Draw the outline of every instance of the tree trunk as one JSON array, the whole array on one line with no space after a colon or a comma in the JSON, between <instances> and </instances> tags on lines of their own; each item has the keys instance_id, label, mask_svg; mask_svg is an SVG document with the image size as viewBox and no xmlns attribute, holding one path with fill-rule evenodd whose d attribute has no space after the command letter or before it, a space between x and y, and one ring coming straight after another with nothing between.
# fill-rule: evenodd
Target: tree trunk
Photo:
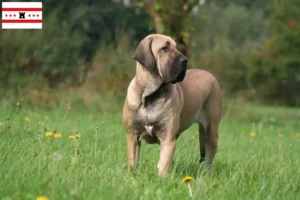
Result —
<instances>
[{"instance_id":1,"label":"tree trunk","mask_svg":"<svg viewBox=\"0 0 300 200\"><path fill-rule=\"evenodd\" d=\"M168 1L148 0L147 3L146 9L149 14L152 18L155 26L156 33L162 34L166 34L174 38L178 45L179 49L186 57L190 57L189 44L189 32L188 19L189 15L193 8L198 4L198 0L182 0L178 3L174 3L174 1Z\"/></svg>"},{"instance_id":2,"label":"tree trunk","mask_svg":"<svg viewBox=\"0 0 300 200\"><path fill-rule=\"evenodd\" d=\"M155 8L155 4L157 3L157 0L149 0L148 3L148 11L151 16L153 19L155 27L156 33L161 34L165 33L164 32L164 27L162 19L160 15Z\"/></svg>"}]
</instances>

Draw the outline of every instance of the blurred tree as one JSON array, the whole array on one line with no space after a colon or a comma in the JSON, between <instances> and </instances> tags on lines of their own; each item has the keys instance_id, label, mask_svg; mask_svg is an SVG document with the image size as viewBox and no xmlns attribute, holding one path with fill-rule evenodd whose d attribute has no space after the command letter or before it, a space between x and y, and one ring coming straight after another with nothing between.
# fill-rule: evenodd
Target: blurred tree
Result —
<instances>
[{"instance_id":1,"label":"blurred tree","mask_svg":"<svg viewBox=\"0 0 300 200\"><path fill-rule=\"evenodd\" d=\"M43 3L47 6L47 3L52 4L52 9L49 14L49 18L56 18L57 24L52 24L48 26L51 29L55 31L62 29L62 26L70 31L70 35L77 34L76 38L68 38L72 41L65 41L65 45L62 45L60 49L70 45L70 43L74 43L72 48L65 52L71 52L69 57L73 62L77 60L76 64L66 63L62 61L61 77L67 78L69 74L73 79L73 83L78 84L82 84L84 81L88 71L91 66L91 62L100 44L114 45L116 39L116 31L119 29L126 29L131 27L137 31L134 33L142 33L147 31L147 23L132 23L136 17L142 20L147 20L147 15L143 13L136 13L133 7L125 7L121 2L117 2L112 0L108 1L101 1L93 0L81 1L77 0L71 2L66 0L55 2L48 0ZM51 65L44 63L45 68L49 69ZM59 62L60 58L54 58L55 62ZM77 55L71 53L73 51L78 51ZM52 34L52 38L59 35ZM46 14L50 11L46 9ZM47 23L44 27L47 29ZM57 56L61 56L61 54L57 54ZM42 57L47 55L45 53ZM73 46L77 44L77 47ZM68 67L71 70L67 70ZM79 77L75 75L81 75Z\"/></svg>"},{"instance_id":2,"label":"blurred tree","mask_svg":"<svg viewBox=\"0 0 300 200\"><path fill-rule=\"evenodd\" d=\"M247 9L253 9L251 8L257 9L266 7L266 5L271 1L269 0L250 0L252 1L246 0L206 0L206 2L210 4L213 3L220 6L221 7L226 7L230 5L230 4L234 4L236 5L245 7Z\"/></svg>"},{"instance_id":3,"label":"blurred tree","mask_svg":"<svg viewBox=\"0 0 300 200\"><path fill-rule=\"evenodd\" d=\"M38 48L37 42L39 44L40 39L33 30L8 30L0 29L0 41L1 39L0 48L0 71L1 69L0 78L0 88L6 88L9 86L13 86L15 90L19 85L25 84L25 77L21 79L19 75L25 75L30 74L36 69L37 65L36 63L32 63L31 67L28 67L28 63L33 61L34 55L34 50Z\"/></svg>"},{"instance_id":4,"label":"blurred tree","mask_svg":"<svg viewBox=\"0 0 300 200\"><path fill-rule=\"evenodd\" d=\"M0 40L5 42L0 42L0 58L1 56L0 67L3 69L0 78L1 85L18 85L23 74L33 75L32 74L42 75L49 80L50 85L54 86L61 82L68 82L74 85L82 84L90 68L92 60L101 44L116 46L117 37L116 33L119 29L126 30L126 29L133 30L133 38L139 40L148 33L149 16L145 13L137 11L140 9L130 5L125 7L123 2L117 2L113 0L104 1L92 0L82 1L76 0L72 1L66 0L57 1L47 0L43 0L43 30L0 30Z\"/></svg>"},{"instance_id":5,"label":"blurred tree","mask_svg":"<svg viewBox=\"0 0 300 200\"><path fill-rule=\"evenodd\" d=\"M225 7L211 3L207 3L202 6L199 14L192 17L192 23L196 30L191 36L192 40L193 57L196 61L197 65L193 66L196 68L203 68L210 71L216 75L221 84L224 91L229 94L237 93L242 90L246 91L247 85L246 75L248 72L247 64L250 50L256 46L261 44L267 33L267 29L265 25L265 19L263 13L264 8L252 10L240 5L230 4Z\"/></svg>"},{"instance_id":6,"label":"blurred tree","mask_svg":"<svg viewBox=\"0 0 300 200\"><path fill-rule=\"evenodd\" d=\"M300 41L300 0L290 0L288 4L285 0L273 0L270 6L270 11L271 15L269 21L269 25L273 36L265 42L265 46L263 50L257 49L254 53L253 59L249 65L250 73L248 74L249 82L255 87L260 87L265 97L274 100L279 100L290 105L300 105Z\"/></svg>"},{"instance_id":7,"label":"blurred tree","mask_svg":"<svg viewBox=\"0 0 300 200\"><path fill-rule=\"evenodd\" d=\"M154 26L157 33L169 35L175 39L177 43L180 50L184 55L189 56L189 41L190 33L192 29L192 25L189 22L189 18L190 14L195 6L198 5L199 0L145 0L137 3L138 6L145 8L146 12L152 17Z\"/></svg>"},{"instance_id":8,"label":"blurred tree","mask_svg":"<svg viewBox=\"0 0 300 200\"><path fill-rule=\"evenodd\" d=\"M204 68L214 72L220 81L223 89L230 95L242 91L257 98L258 92L268 99L280 100L291 105L299 105L300 65L299 55L300 37L299 27L300 7L299 0L292 0L288 2L281 0L250 1L244 0L111 0L104 1L94 0L81 1L77 0L71 1L65 0L58 1L43 0L43 30L0 30L0 88L13 88L18 92L31 81L42 80L54 87L62 82L77 85L84 83L92 63L94 67L100 69L94 75L94 79L101 83L107 90L124 91L124 83L129 80L135 68L123 68L132 65L133 60L128 60L131 50L141 39L154 30L158 33L169 35L177 41L180 50L190 58L192 68ZM111 52L118 56L111 57Z\"/></svg>"}]
</instances>

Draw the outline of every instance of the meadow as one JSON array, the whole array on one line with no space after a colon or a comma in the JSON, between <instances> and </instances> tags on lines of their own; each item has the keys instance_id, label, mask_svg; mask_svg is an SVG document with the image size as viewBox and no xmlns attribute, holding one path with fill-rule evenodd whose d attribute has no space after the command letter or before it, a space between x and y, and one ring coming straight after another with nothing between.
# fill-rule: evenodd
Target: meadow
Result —
<instances>
[{"instance_id":1,"label":"meadow","mask_svg":"<svg viewBox=\"0 0 300 200\"><path fill-rule=\"evenodd\" d=\"M268 199L300 199L300 109L270 107L255 105L240 104L236 101L226 106L220 127L218 152L215 159L212 173L207 173L205 166L199 163L198 126L194 125L184 133L178 140L173 167L169 175L163 179L159 177L156 169L159 153L159 146L142 143L142 148L139 168L131 173L127 171L126 135L121 120L121 112L98 112L92 109L76 108L59 108L51 111L7 104L0 106L0 200L27 200L45 196L49 199L155 199ZM191 176L195 179L191 183L192 197L189 193L188 186L180 181L186 176Z\"/></svg>"}]
</instances>

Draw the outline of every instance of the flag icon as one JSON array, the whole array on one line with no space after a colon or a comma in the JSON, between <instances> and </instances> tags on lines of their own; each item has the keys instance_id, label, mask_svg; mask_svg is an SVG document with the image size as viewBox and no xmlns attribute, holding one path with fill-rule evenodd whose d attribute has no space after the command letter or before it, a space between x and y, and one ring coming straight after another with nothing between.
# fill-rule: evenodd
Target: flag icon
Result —
<instances>
[{"instance_id":1,"label":"flag icon","mask_svg":"<svg viewBox=\"0 0 300 200\"><path fill-rule=\"evenodd\" d=\"M42 2L2 2L2 29L42 29Z\"/></svg>"}]
</instances>

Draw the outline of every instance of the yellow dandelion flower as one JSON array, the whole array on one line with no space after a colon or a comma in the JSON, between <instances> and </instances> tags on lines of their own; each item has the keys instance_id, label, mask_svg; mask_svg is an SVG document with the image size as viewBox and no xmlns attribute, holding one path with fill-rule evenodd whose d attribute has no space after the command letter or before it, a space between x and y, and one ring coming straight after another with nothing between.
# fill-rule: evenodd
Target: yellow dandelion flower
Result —
<instances>
[{"instance_id":1,"label":"yellow dandelion flower","mask_svg":"<svg viewBox=\"0 0 300 200\"><path fill-rule=\"evenodd\" d=\"M187 184L189 189L189 193L192 198L193 194L192 196L192 190L190 184L193 180L194 181L193 177L189 176L187 176L182 179L182 183L186 183Z\"/></svg>"},{"instance_id":2,"label":"yellow dandelion flower","mask_svg":"<svg viewBox=\"0 0 300 200\"><path fill-rule=\"evenodd\" d=\"M256 135L256 133L255 132L251 132L250 135L251 137L255 137Z\"/></svg>"},{"instance_id":3,"label":"yellow dandelion flower","mask_svg":"<svg viewBox=\"0 0 300 200\"><path fill-rule=\"evenodd\" d=\"M80 138L80 134L76 134L74 135L76 138Z\"/></svg>"},{"instance_id":4,"label":"yellow dandelion flower","mask_svg":"<svg viewBox=\"0 0 300 200\"><path fill-rule=\"evenodd\" d=\"M51 132L46 132L45 134L48 138L48 136L52 136L54 134Z\"/></svg>"},{"instance_id":5,"label":"yellow dandelion flower","mask_svg":"<svg viewBox=\"0 0 300 200\"><path fill-rule=\"evenodd\" d=\"M25 117L24 120L28 122L31 122L31 119L27 117Z\"/></svg>"},{"instance_id":6,"label":"yellow dandelion flower","mask_svg":"<svg viewBox=\"0 0 300 200\"><path fill-rule=\"evenodd\" d=\"M47 200L49 199L45 196L40 196L35 199L37 200Z\"/></svg>"},{"instance_id":7,"label":"yellow dandelion flower","mask_svg":"<svg viewBox=\"0 0 300 200\"><path fill-rule=\"evenodd\" d=\"M188 183L192 181L194 181L193 177L189 176L187 176L182 179L182 183Z\"/></svg>"},{"instance_id":8,"label":"yellow dandelion flower","mask_svg":"<svg viewBox=\"0 0 300 200\"><path fill-rule=\"evenodd\" d=\"M300 138L300 133L297 133L296 136L296 138Z\"/></svg>"},{"instance_id":9,"label":"yellow dandelion flower","mask_svg":"<svg viewBox=\"0 0 300 200\"><path fill-rule=\"evenodd\" d=\"M62 136L62 134L60 133L55 133L54 136L54 138L61 138Z\"/></svg>"},{"instance_id":10,"label":"yellow dandelion flower","mask_svg":"<svg viewBox=\"0 0 300 200\"><path fill-rule=\"evenodd\" d=\"M93 117L93 115L89 115L89 118L92 119Z\"/></svg>"},{"instance_id":11,"label":"yellow dandelion flower","mask_svg":"<svg viewBox=\"0 0 300 200\"><path fill-rule=\"evenodd\" d=\"M69 138L70 139L74 139L76 137L74 135L70 135Z\"/></svg>"},{"instance_id":12,"label":"yellow dandelion flower","mask_svg":"<svg viewBox=\"0 0 300 200\"><path fill-rule=\"evenodd\" d=\"M0 122L0 126L3 126L5 124L2 122Z\"/></svg>"},{"instance_id":13,"label":"yellow dandelion flower","mask_svg":"<svg viewBox=\"0 0 300 200\"><path fill-rule=\"evenodd\" d=\"M48 120L49 118L49 116L45 116L45 120Z\"/></svg>"}]
</instances>

